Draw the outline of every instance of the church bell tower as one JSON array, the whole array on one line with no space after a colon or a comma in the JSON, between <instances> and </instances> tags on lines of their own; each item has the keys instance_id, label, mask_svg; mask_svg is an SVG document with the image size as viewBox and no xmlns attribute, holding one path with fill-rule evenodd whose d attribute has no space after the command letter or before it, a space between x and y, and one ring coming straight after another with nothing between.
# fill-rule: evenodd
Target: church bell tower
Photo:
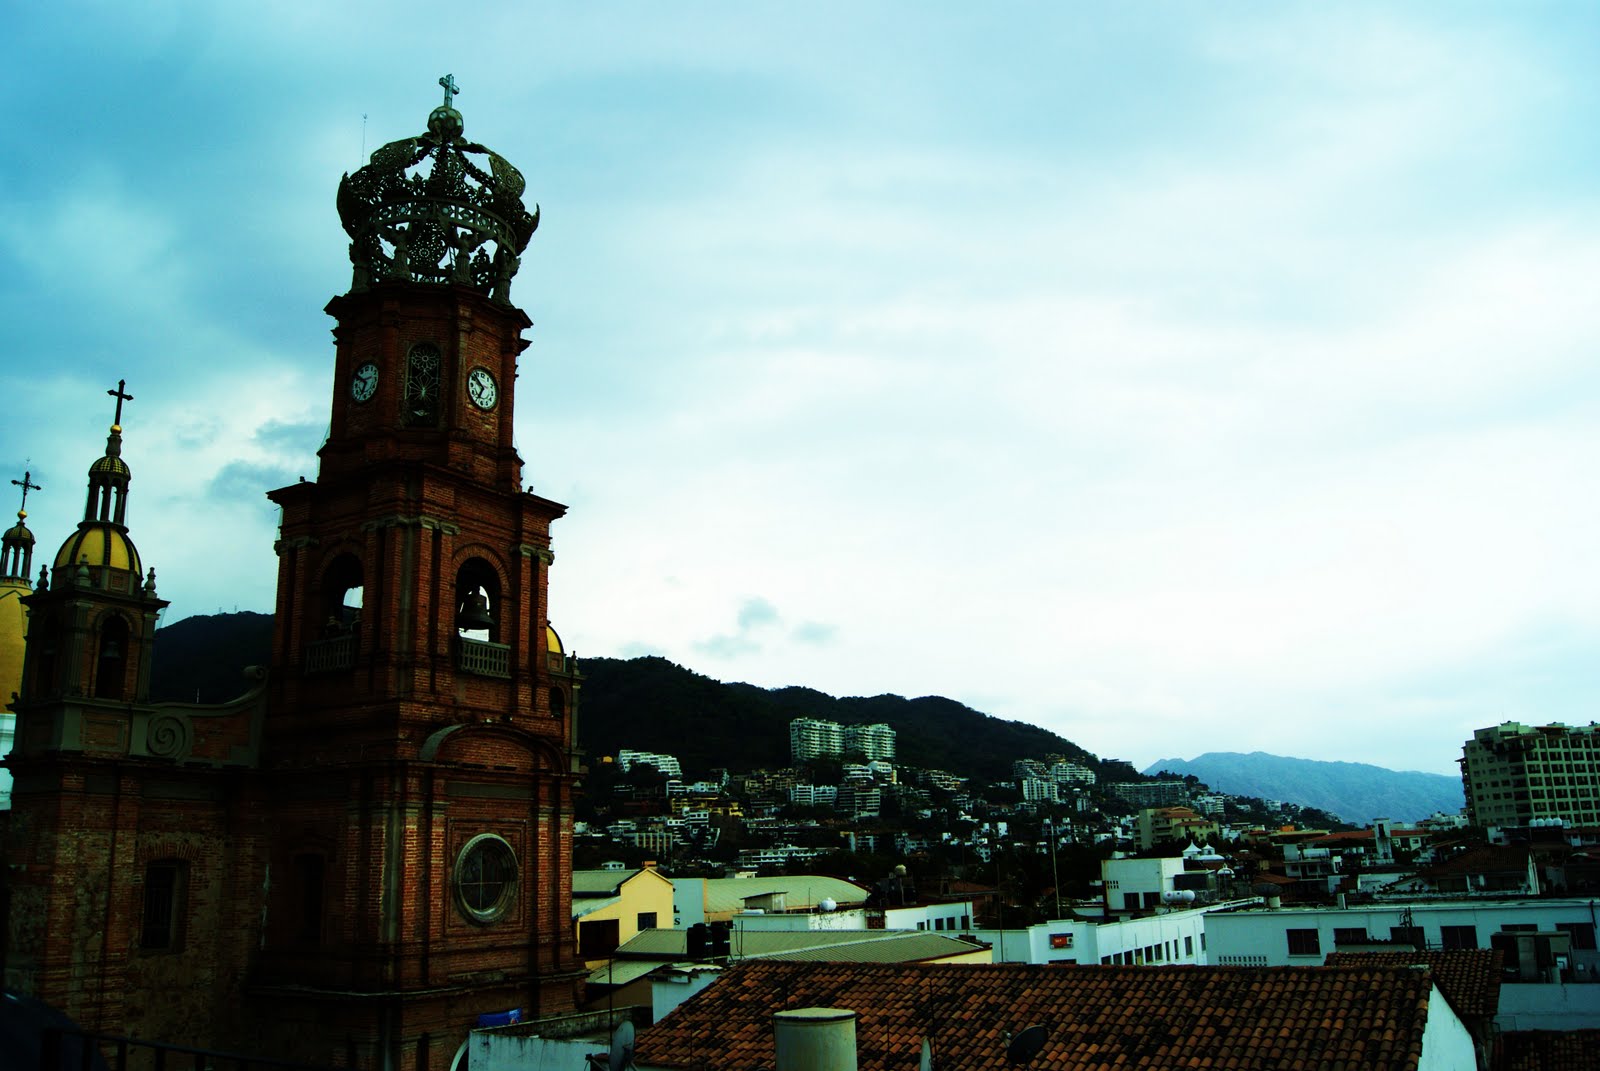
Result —
<instances>
[{"instance_id":1,"label":"church bell tower","mask_svg":"<svg viewBox=\"0 0 1600 1071\"><path fill-rule=\"evenodd\" d=\"M506 159L467 138L450 76L422 134L386 144L338 186L338 211L350 239L351 287L325 308L335 321L330 430L316 477L269 493L282 512L274 644L262 760L271 830L269 901L257 989L279 1025L302 1032L305 1059L446 1071L478 1017L511 1014L531 1018L571 1011L580 974L570 932L572 790L578 673L549 623L547 596L551 525L566 508L523 489L512 419L528 317L510 302L510 284L539 220L523 204L524 179Z\"/></svg>"}]
</instances>

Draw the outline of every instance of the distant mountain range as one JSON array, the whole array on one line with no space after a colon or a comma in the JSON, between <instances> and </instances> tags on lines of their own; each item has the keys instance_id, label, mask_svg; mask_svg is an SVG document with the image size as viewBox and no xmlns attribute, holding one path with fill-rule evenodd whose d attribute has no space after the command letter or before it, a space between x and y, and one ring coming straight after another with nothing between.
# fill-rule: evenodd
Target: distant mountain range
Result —
<instances>
[{"instance_id":1,"label":"distant mountain range","mask_svg":"<svg viewBox=\"0 0 1600 1071\"><path fill-rule=\"evenodd\" d=\"M720 682L656 656L630 659L586 658L579 665L584 677L579 708L579 743L593 760L625 748L674 754L692 779L718 766L741 770L789 764L789 721L800 716L853 724L887 723L897 730L898 762L993 781L1010 779L1013 759L1057 754L1092 768L1105 780L1127 780L1138 775L1125 762L1102 760L1056 733L1025 723L993 717L943 697L836 697L802 686L768 689L749 684ZM1219 792L1274 799L1327 810L1353 823L1384 816L1408 822L1440 810L1455 812L1464 804L1460 782L1446 776L1389 770L1370 765L1288 758L1259 753L1207 753L1194 760L1168 759L1151 765L1144 773L1192 774ZM248 687L242 668L270 662L272 615L244 612L188 618L158 630L152 684L153 700L218 703L237 697Z\"/></svg>"},{"instance_id":2,"label":"distant mountain range","mask_svg":"<svg viewBox=\"0 0 1600 1071\"><path fill-rule=\"evenodd\" d=\"M722 683L656 656L630 659L586 658L579 663L583 679L578 721L580 746L594 759L627 748L676 755L690 778L702 776L717 766L740 771L789 765L789 721L801 716L852 724L887 723L897 730L897 758L901 763L990 780L1009 780L1013 759L1058 754L1121 780L1137 775L1126 762L1104 762L1072 742L1034 725L992 717L943 697L904 698L892 695L841 699L804 687L769 689L743 683ZM233 699L247 690L242 668L270 662L272 617L266 613L243 612L190 617L158 630L150 696L157 701L218 703Z\"/></svg>"},{"instance_id":3,"label":"distant mountain range","mask_svg":"<svg viewBox=\"0 0 1600 1071\"><path fill-rule=\"evenodd\" d=\"M789 721L802 716L848 724L886 723L896 730L897 762L993 781L1010 779L1013 759L1054 755L1123 777L1134 772L1127 763L1105 763L1073 742L1034 725L992 717L944 697L906 698L894 695L839 698L805 687L769 689L743 683L721 683L656 656L630 659L586 658L579 665L585 675L579 721L580 744L593 756L613 754L621 747L676 755L690 777L718 766L738 770L789 765Z\"/></svg>"},{"instance_id":4,"label":"distant mountain range","mask_svg":"<svg viewBox=\"0 0 1600 1071\"><path fill-rule=\"evenodd\" d=\"M1462 785L1459 778L1413 771L1403 772L1361 763L1323 761L1279 756L1260 752L1247 753L1211 752L1191 760L1163 759L1146 767L1145 774L1169 773L1195 776L1218 792L1287 801L1328 811L1352 823L1365 824L1380 816L1409 823L1438 812L1456 813L1465 805Z\"/></svg>"}]
</instances>

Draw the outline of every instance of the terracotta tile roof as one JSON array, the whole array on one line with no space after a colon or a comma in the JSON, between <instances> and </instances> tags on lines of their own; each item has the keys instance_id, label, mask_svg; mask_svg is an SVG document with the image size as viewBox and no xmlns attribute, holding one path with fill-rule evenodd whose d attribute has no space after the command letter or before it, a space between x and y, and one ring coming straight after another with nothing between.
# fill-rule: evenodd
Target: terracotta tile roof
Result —
<instances>
[{"instance_id":1,"label":"terracotta tile roof","mask_svg":"<svg viewBox=\"0 0 1600 1071\"><path fill-rule=\"evenodd\" d=\"M1490 845L1477 847L1432 865L1420 871L1423 876L1432 878L1448 876L1469 876L1486 873L1523 872L1528 869L1530 852L1526 845L1511 845L1505 846Z\"/></svg>"},{"instance_id":2,"label":"terracotta tile roof","mask_svg":"<svg viewBox=\"0 0 1600 1071\"><path fill-rule=\"evenodd\" d=\"M1284 968L821 964L749 961L733 966L715 983L638 1036L636 1064L648 1068L771 1067L775 1061L771 1017L779 1009L834 1006L856 1010L859 1071L915 1068L922 1037L931 1037L939 1069L1005 1068L1006 1037L1033 1025L1046 1025L1049 1036L1043 1051L1028 1064L1035 1071L1099 1071L1103 1069L1209 1068L1213 1071L1305 1071L1328 1068L1416 1069L1420 1057L1432 986L1430 973L1409 968Z\"/></svg>"},{"instance_id":3,"label":"terracotta tile roof","mask_svg":"<svg viewBox=\"0 0 1600 1071\"><path fill-rule=\"evenodd\" d=\"M1431 970L1435 983L1460 1016L1467 1017L1493 1017L1498 1011L1503 955L1498 949L1462 949L1458 950L1359 952L1333 952L1326 957L1326 965L1356 967L1425 965Z\"/></svg>"},{"instance_id":4,"label":"terracotta tile roof","mask_svg":"<svg viewBox=\"0 0 1600 1071\"><path fill-rule=\"evenodd\" d=\"M1564 1032L1544 1031L1504 1033L1500 1037L1500 1058L1495 1065L1503 1071L1600 1071L1600 1029Z\"/></svg>"}]
</instances>

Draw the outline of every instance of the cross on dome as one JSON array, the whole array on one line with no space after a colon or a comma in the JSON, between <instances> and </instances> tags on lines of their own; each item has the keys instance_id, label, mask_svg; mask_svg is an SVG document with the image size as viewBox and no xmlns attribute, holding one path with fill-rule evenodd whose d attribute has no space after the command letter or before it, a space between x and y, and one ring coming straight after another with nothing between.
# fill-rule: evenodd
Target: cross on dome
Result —
<instances>
[{"instance_id":1,"label":"cross on dome","mask_svg":"<svg viewBox=\"0 0 1600 1071\"><path fill-rule=\"evenodd\" d=\"M453 96L460 92L452 74L448 74L437 80L444 90L443 107L448 108L453 107Z\"/></svg>"},{"instance_id":2,"label":"cross on dome","mask_svg":"<svg viewBox=\"0 0 1600 1071\"><path fill-rule=\"evenodd\" d=\"M120 430L122 408L123 402L133 400L133 396L125 392L126 380L119 380L118 386L114 389L108 389L107 393L117 399L113 430Z\"/></svg>"},{"instance_id":3,"label":"cross on dome","mask_svg":"<svg viewBox=\"0 0 1600 1071\"><path fill-rule=\"evenodd\" d=\"M40 485L31 483L31 471L25 471L22 481L11 480L12 485L22 487L22 499L18 514L19 519L26 517L26 501L29 490L41 490Z\"/></svg>"}]
</instances>

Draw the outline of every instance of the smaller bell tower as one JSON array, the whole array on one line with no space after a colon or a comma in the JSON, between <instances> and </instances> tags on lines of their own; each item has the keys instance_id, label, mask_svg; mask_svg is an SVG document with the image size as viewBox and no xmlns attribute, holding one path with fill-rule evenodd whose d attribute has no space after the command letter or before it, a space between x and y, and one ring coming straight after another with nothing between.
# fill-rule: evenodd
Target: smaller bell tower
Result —
<instances>
[{"instance_id":1,"label":"smaller bell tower","mask_svg":"<svg viewBox=\"0 0 1600 1071\"><path fill-rule=\"evenodd\" d=\"M89 467L85 514L28 594L19 597L27 613L26 646L17 698L14 748L6 763L14 779L8 849L14 886L8 926L10 982L22 991L34 993L92 1029L119 1031L128 1023L127 997L139 968L139 934L133 906L139 904L141 780L151 768L172 769L173 755L164 753L156 709L148 704L154 637L160 613L169 605L156 594L153 569L147 573L127 528L130 469L122 457L122 409L132 397L120 381L104 454ZM15 582L18 565L30 569L31 537L24 538L19 526L4 536L5 582Z\"/></svg>"},{"instance_id":2,"label":"smaller bell tower","mask_svg":"<svg viewBox=\"0 0 1600 1071\"><path fill-rule=\"evenodd\" d=\"M90 466L84 517L41 574L33 592L22 599L29 614L28 643L19 701L19 749L83 746L87 726L101 724L103 715L87 716L77 705L85 700L94 705L144 703L148 701L155 628L167 602L157 597L154 570L146 571L128 528L128 494L132 473L122 456L122 409L132 398L121 381L107 393L115 399L115 416L108 433L105 454Z\"/></svg>"}]
</instances>

